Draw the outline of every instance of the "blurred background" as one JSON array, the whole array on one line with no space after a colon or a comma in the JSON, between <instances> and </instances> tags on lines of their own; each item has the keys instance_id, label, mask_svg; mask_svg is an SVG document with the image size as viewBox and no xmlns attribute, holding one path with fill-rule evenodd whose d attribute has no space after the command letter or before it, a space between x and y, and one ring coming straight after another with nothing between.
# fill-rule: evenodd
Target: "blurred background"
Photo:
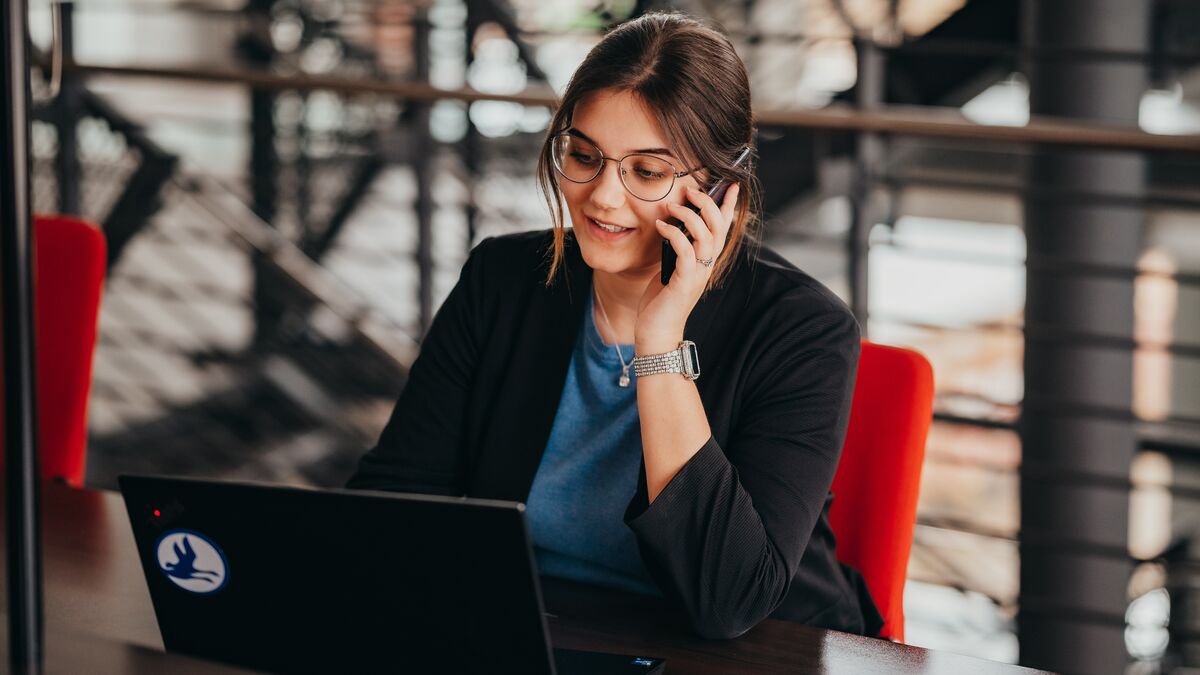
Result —
<instances>
[{"instance_id":1,"label":"blurred background","mask_svg":"<svg viewBox=\"0 0 1200 675\"><path fill-rule=\"evenodd\" d=\"M764 0L649 2L633 0L88 0L63 6L61 88L50 97L51 7L35 0L29 8L35 45L34 212L79 213L103 225L110 253L89 415L88 485L111 489L122 472L151 472L339 487L383 427L427 326L474 243L487 236L550 226L532 175L555 95L607 27L651 9L681 9L726 30L748 67L760 126L758 174L765 190L765 242L834 289L853 307L871 340L919 348L935 365L937 391L906 599L911 644L1073 673L1183 673L1200 666L1200 266L1200 3L1188 0Z\"/></svg>"}]
</instances>

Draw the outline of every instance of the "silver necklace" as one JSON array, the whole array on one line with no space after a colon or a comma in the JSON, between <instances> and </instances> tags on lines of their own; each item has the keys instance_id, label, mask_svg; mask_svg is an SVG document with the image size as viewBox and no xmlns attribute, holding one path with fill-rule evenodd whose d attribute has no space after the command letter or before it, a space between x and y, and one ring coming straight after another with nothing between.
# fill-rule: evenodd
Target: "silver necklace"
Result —
<instances>
[{"instance_id":1,"label":"silver necklace","mask_svg":"<svg viewBox=\"0 0 1200 675\"><path fill-rule=\"evenodd\" d=\"M629 369L633 361L627 364L624 359L621 351L616 341L615 332L612 328L602 303L599 297L598 291L593 286L594 296L601 313L601 317L607 330L614 338L614 342L613 346L621 363L622 371L618 381L619 387L626 388L630 385Z\"/></svg>"}]
</instances>

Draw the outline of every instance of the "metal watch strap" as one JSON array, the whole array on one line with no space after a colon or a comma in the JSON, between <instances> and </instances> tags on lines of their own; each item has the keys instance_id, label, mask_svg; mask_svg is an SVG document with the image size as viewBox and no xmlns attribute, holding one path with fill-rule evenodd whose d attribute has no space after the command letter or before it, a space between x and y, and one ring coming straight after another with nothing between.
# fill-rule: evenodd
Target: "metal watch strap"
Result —
<instances>
[{"instance_id":1,"label":"metal watch strap","mask_svg":"<svg viewBox=\"0 0 1200 675\"><path fill-rule=\"evenodd\" d=\"M639 356L634 358L633 365L636 376L640 378L645 376L668 373L678 373L691 380L697 379L700 374L697 351L694 342L687 340L680 342L678 349L662 354Z\"/></svg>"}]
</instances>

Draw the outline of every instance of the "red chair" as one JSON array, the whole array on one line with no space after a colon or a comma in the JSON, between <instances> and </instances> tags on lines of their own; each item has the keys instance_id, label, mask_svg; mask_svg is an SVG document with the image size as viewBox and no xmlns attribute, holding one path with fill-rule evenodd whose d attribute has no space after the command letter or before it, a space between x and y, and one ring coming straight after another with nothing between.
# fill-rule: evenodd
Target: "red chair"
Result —
<instances>
[{"instance_id":1,"label":"red chair","mask_svg":"<svg viewBox=\"0 0 1200 675\"><path fill-rule=\"evenodd\" d=\"M903 642L904 636L903 594L913 534L926 439L932 417L933 375L929 362L919 353L909 350L873 344L863 340L847 435L832 488L835 497L830 514L831 526L837 539L837 558L861 572L885 622L880 636Z\"/></svg>"},{"instance_id":2,"label":"red chair","mask_svg":"<svg viewBox=\"0 0 1200 675\"><path fill-rule=\"evenodd\" d=\"M56 215L34 217L34 290L36 370L41 474L43 478L64 480L74 486L83 486L85 468L86 418L97 329L99 306L106 270L106 246L103 234L95 225L73 217ZM0 450L3 450L3 433L0 425ZM0 387L0 406L4 391Z\"/></svg>"}]
</instances>

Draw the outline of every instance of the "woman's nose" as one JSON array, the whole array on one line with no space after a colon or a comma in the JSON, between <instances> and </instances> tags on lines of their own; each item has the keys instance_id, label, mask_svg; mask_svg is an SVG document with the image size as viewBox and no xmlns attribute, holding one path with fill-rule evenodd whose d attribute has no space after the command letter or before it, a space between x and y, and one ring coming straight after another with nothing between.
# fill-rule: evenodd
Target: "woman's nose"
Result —
<instances>
[{"instance_id":1,"label":"woman's nose","mask_svg":"<svg viewBox=\"0 0 1200 675\"><path fill-rule=\"evenodd\" d=\"M619 163L615 161L604 161L605 166L599 175L592 182L593 188L589 199L598 207L609 209L621 206L625 199L625 188L619 176L620 169Z\"/></svg>"}]
</instances>

